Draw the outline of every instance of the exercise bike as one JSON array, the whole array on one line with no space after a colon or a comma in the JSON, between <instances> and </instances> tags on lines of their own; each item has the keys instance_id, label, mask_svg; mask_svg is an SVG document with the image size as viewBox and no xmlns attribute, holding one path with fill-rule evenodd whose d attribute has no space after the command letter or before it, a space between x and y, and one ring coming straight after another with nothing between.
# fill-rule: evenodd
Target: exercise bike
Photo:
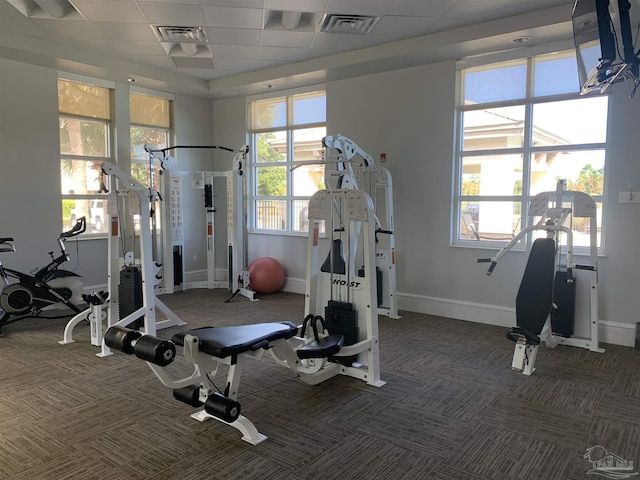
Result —
<instances>
[{"instance_id":1,"label":"exercise bike","mask_svg":"<svg viewBox=\"0 0 640 480\"><path fill-rule=\"evenodd\" d=\"M0 278L4 284L0 296L0 331L6 325L25 318L38 317L45 307L54 306L65 306L77 313L84 311L82 298L83 286L77 273L57 268L70 259L66 251L65 240L79 235L86 230L86 218L81 216L70 230L60 234L58 241L60 248L60 255L56 257L53 252L49 252L52 261L39 269L31 275L20 272L16 270L4 267L0 260ZM15 252L12 237L0 238L0 253L9 252Z\"/></svg>"}]
</instances>

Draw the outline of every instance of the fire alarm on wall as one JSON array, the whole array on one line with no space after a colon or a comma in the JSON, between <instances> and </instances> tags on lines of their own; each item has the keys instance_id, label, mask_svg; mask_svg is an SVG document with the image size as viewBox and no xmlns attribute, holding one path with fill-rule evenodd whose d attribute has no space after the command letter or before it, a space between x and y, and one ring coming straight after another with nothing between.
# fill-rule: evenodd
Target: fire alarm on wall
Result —
<instances>
[{"instance_id":1,"label":"fire alarm on wall","mask_svg":"<svg viewBox=\"0 0 640 480\"><path fill-rule=\"evenodd\" d=\"M380 153L380 154L379 158L380 162L386 162L386 153Z\"/></svg>"}]
</instances>

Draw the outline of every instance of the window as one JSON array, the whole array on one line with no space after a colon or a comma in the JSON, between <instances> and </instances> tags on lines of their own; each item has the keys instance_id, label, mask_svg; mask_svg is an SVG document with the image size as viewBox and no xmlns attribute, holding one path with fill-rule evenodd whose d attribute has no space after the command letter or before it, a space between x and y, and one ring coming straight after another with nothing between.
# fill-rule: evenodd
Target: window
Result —
<instances>
[{"instance_id":1,"label":"window","mask_svg":"<svg viewBox=\"0 0 640 480\"><path fill-rule=\"evenodd\" d=\"M144 148L146 144L156 149L166 148L169 144L170 120L170 101L164 98L143 94L131 92L129 96L130 102L131 162L132 176L143 184L149 186L151 181L150 174L153 166L148 165L149 157ZM157 183L157 175L154 175L154 182ZM159 184L154 187L159 191Z\"/></svg>"},{"instance_id":2,"label":"window","mask_svg":"<svg viewBox=\"0 0 640 480\"><path fill-rule=\"evenodd\" d=\"M131 92L129 95L130 115L131 176L144 185L152 188L156 191L161 192L160 179L160 166L149 162L149 156L145 149L146 144L155 149L166 148L169 144L171 120L171 103L169 99L142 93ZM134 228L137 232L140 227L140 221L139 214L134 214ZM160 227L161 216L156 217L156 226Z\"/></svg>"},{"instance_id":3,"label":"window","mask_svg":"<svg viewBox=\"0 0 640 480\"><path fill-rule=\"evenodd\" d=\"M562 52L532 58L466 69L460 72L460 99L458 103L458 136L453 233L454 244L466 244L482 242L507 242L528 223L527 209L530 198L541 192L555 190L558 179L567 179L567 190L582 191L591 195L597 203L598 229L602 225L608 106L608 96L581 96L574 52ZM586 246L589 240L587 219L575 219L573 226L575 247Z\"/></svg>"},{"instance_id":4,"label":"window","mask_svg":"<svg viewBox=\"0 0 640 480\"><path fill-rule=\"evenodd\" d=\"M318 190L324 188L324 173L322 140L326 133L326 97L324 91L272 98L251 102L249 106L251 146L251 183L250 198L252 229L291 232L308 232L307 210L310 197Z\"/></svg>"},{"instance_id":5,"label":"window","mask_svg":"<svg viewBox=\"0 0 640 480\"><path fill-rule=\"evenodd\" d=\"M111 160L110 136L112 112L112 90L104 87L62 79L58 79L61 176L62 212L64 228L70 228L78 218L85 216L87 221L87 233L106 233L107 194L109 186L108 176L102 174L102 164Z\"/></svg>"}]
</instances>

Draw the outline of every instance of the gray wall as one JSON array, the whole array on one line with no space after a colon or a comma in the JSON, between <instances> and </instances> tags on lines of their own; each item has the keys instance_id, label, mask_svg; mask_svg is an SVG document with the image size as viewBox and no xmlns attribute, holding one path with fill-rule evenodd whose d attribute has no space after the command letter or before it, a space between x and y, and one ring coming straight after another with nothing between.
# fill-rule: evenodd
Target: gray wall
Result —
<instances>
[{"instance_id":1,"label":"gray wall","mask_svg":"<svg viewBox=\"0 0 640 480\"><path fill-rule=\"evenodd\" d=\"M486 266L474 264L476 258L490 256L496 251L450 246L450 237L454 147L455 61L436 64L327 83L327 131L332 134L340 133L352 139L376 159L384 151L394 184L399 308L486 323L508 326L515 321L514 302L526 259L522 252L515 252L503 259L492 277L485 276ZM635 302L636 286L640 281L640 258L636 247L640 232L640 205L618 204L618 192L630 189L640 190L640 162L635 158L640 150L640 137L636 133L640 109L639 100L627 98L631 87L623 84L616 87L611 99L608 153L606 229L606 257L599 258L601 341L632 345L635 323L640 320ZM275 257L285 265L289 276L288 290L300 291L305 274L306 239L292 236L270 235L250 235L249 259L264 255ZM246 119L236 117L245 107L243 102L235 100L213 103L216 116L235 118L235 124L224 127L241 129ZM216 121L215 135L220 127Z\"/></svg>"},{"instance_id":2,"label":"gray wall","mask_svg":"<svg viewBox=\"0 0 640 480\"><path fill-rule=\"evenodd\" d=\"M491 251L450 246L452 165L454 136L455 62L424 66L327 83L327 131L348 136L376 158L384 151L394 181L399 303L401 308L508 326L514 319L513 304L526 256L516 252L506 258L492 277L487 278L483 267L475 264L473 259L491 255ZM3 255L4 264L26 270L45 263L61 228L59 190L58 133L55 69L0 59L0 140L2 145L0 179L0 235L15 236L18 253ZM600 316L604 331L603 340L632 345L634 323L639 320L635 300L636 286L640 281L640 257L635 250L640 233L640 205L617 203L618 191L640 190L640 163L636 158L640 145L636 122L640 115L639 99L628 99L630 88L623 84L615 87L611 99L607 182L606 257L600 259ZM179 95L175 99L175 144L214 144L236 147L246 141L246 98L215 101L208 100ZM306 237L249 234L248 261L266 254L282 261L289 275L287 290L303 291L306 265ZM200 272L206 268L205 229L201 192L189 190L189 178L184 178L185 222L185 271ZM106 240L84 240L70 246L73 269L79 256L78 270L87 286L106 284ZM232 156L223 152L211 152L183 150L176 153L180 170L229 170ZM216 267L224 269L227 261L222 254ZM216 245L224 249L227 240L222 234Z\"/></svg>"},{"instance_id":3,"label":"gray wall","mask_svg":"<svg viewBox=\"0 0 640 480\"><path fill-rule=\"evenodd\" d=\"M49 262L47 252L57 249L57 237L62 228L60 192L60 176L57 89L57 72L55 68L36 66L0 58L0 145L0 236L11 236L15 238L17 253L3 254L2 261L7 266L27 272ZM175 141L179 144L209 144L213 128L212 101L178 94L174 103L175 124ZM72 259L64 266L82 275L85 288L104 287L107 282L107 239L85 239L78 241L67 241L67 247ZM185 213L185 221L196 224L199 217L201 223L199 230L185 230L186 242L189 246L189 259L193 259L192 250L200 261L207 259L204 250L204 218L193 213L196 208L188 208ZM204 152L186 151L179 156L179 168L196 169L206 162ZM115 150L118 161L128 163L128 128L121 129L115 134L120 140ZM128 103L115 101L116 118L128 118ZM128 84L116 84L116 90L128 95ZM187 264L187 268L205 268L199 263L197 267Z\"/></svg>"}]
</instances>

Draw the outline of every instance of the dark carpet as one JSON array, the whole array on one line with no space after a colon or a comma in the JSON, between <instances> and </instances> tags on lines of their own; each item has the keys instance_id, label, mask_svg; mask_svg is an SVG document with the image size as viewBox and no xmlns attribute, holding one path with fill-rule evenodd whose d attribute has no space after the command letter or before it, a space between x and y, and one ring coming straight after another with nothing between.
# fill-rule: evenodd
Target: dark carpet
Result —
<instances>
[{"instance_id":1,"label":"dark carpet","mask_svg":"<svg viewBox=\"0 0 640 480\"><path fill-rule=\"evenodd\" d=\"M270 439L255 447L242 441L239 431L215 421L199 422L190 418L193 408L174 400L170 390L160 384L143 361L118 353L104 359L94 356L98 349L89 344L89 325L77 326L74 345L59 345L67 319L26 319L4 328L0 343L0 479L22 480L45 479L176 479L265 480L298 479L374 480L587 479L592 465L584 455L587 448L599 445L609 452L640 466L640 354L632 349L607 344L604 355L564 346L551 350L541 346L534 375L529 378L510 370L513 347L502 328L402 311L402 319L379 318L382 377L388 383L379 389L349 377L337 377L317 386L307 386L266 354L259 363L251 361L243 375L239 398L243 413ZM158 337L169 338L180 329L286 320L301 323L305 297L287 293L264 295L258 303L239 297L225 304L225 291L193 290L161 297L164 302L189 325L159 332ZM186 363L177 361L168 368L188 374Z\"/></svg>"}]
</instances>

